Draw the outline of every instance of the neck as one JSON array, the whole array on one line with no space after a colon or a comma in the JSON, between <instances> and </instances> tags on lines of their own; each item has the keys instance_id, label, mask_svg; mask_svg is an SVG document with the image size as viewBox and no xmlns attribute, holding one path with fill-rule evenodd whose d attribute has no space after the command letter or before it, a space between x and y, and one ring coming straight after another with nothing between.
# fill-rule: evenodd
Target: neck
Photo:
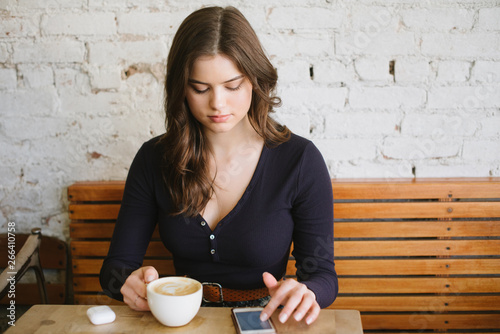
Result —
<instances>
[{"instance_id":1,"label":"neck","mask_svg":"<svg viewBox=\"0 0 500 334\"><path fill-rule=\"evenodd\" d=\"M228 132L220 133L206 133L206 138L214 155L218 157L226 157L242 151L251 146L256 146L263 143L263 139L258 134L247 119L247 122L242 122L241 126L235 128Z\"/></svg>"}]
</instances>

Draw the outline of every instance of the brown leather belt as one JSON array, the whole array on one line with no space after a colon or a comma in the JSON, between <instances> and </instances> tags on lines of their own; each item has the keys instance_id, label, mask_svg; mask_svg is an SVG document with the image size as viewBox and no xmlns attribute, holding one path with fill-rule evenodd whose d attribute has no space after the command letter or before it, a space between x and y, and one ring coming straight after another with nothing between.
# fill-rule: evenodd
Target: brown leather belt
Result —
<instances>
[{"instance_id":1,"label":"brown leather belt","mask_svg":"<svg viewBox=\"0 0 500 334\"><path fill-rule=\"evenodd\" d=\"M211 283L203 282L203 301L208 302L221 303L225 301L228 302L249 301L258 299L269 296L269 292L266 287L262 288L247 290L243 290L223 288L219 283Z\"/></svg>"}]
</instances>

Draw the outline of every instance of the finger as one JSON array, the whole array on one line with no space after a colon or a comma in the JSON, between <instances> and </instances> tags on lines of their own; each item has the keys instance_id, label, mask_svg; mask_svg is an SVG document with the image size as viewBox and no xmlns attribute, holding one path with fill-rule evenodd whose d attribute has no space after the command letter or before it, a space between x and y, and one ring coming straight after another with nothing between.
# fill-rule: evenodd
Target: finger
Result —
<instances>
[{"instance_id":1,"label":"finger","mask_svg":"<svg viewBox=\"0 0 500 334\"><path fill-rule=\"evenodd\" d=\"M147 300L139 296L137 296L134 303L134 309L140 311L149 311L150 309Z\"/></svg>"},{"instance_id":2,"label":"finger","mask_svg":"<svg viewBox=\"0 0 500 334\"><path fill-rule=\"evenodd\" d=\"M268 289L272 289L276 287L278 284L278 283L275 277L271 274L267 272L264 272L263 275L263 279L264 283Z\"/></svg>"},{"instance_id":3,"label":"finger","mask_svg":"<svg viewBox=\"0 0 500 334\"><path fill-rule=\"evenodd\" d=\"M278 284L279 288L275 289L276 290L273 295L271 299L261 313L260 317L261 321L267 320L274 312L279 306L285 303L288 296L289 291L294 287L294 281L296 285L296 281L292 280L288 281L284 281L282 284Z\"/></svg>"},{"instance_id":4,"label":"finger","mask_svg":"<svg viewBox=\"0 0 500 334\"><path fill-rule=\"evenodd\" d=\"M304 297L307 293L309 291L305 285L299 283L290 291L288 295L288 299L284 307L279 316L280 323L285 323L294 311L302 302Z\"/></svg>"},{"instance_id":5,"label":"finger","mask_svg":"<svg viewBox=\"0 0 500 334\"><path fill-rule=\"evenodd\" d=\"M159 275L157 271L154 267L150 266L149 266L141 268L143 269L143 273L144 281L145 283L149 283L154 280L158 279Z\"/></svg>"},{"instance_id":6,"label":"finger","mask_svg":"<svg viewBox=\"0 0 500 334\"><path fill-rule=\"evenodd\" d=\"M316 303L314 295L308 292L303 297L301 302L296 309L293 315L295 320L297 321L301 321L305 315L309 312L312 307L314 303Z\"/></svg>"},{"instance_id":7,"label":"finger","mask_svg":"<svg viewBox=\"0 0 500 334\"><path fill-rule=\"evenodd\" d=\"M310 312L305 321L307 325L309 325L313 323L318 317L320 313L320 307L318 303L316 302L315 302L310 310Z\"/></svg>"}]
</instances>

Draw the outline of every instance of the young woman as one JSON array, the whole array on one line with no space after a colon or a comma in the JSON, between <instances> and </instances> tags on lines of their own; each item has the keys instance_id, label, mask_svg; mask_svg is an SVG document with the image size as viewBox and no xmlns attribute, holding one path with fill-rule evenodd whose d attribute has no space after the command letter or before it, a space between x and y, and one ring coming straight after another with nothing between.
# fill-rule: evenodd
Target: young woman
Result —
<instances>
[{"instance_id":1,"label":"young woman","mask_svg":"<svg viewBox=\"0 0 500 334\"><path fill-rule=\"evenodd\" d=\"M168 59L165 89L166 133L145 143L138 152L130 168L120 211L108 255L103 264L100 278L103 291L112 297L123 301L136 310L148 310L145 284L159 277L154 267L142 267L142 261L156 223L163 243L172 254L177 275L186 275L200 281L220 284L223 294L223 306L265 306L260 319L266 319L282 304L279 320L284 322L292 316L309 324L316 320L320 308L329 306L337 296L338 286L333 259L333 202L330 178L322 156L311 142L294 134L273 120L269 115L281 101L274 94L278 74L266 56L255 33L243 15L235 8L210 7L196 11L184 20L174 38ZM207 285L203 294L209 306L220 305L218 286ZM298 280L284 279L292 241Z\"/></svg>"}]
</instances>

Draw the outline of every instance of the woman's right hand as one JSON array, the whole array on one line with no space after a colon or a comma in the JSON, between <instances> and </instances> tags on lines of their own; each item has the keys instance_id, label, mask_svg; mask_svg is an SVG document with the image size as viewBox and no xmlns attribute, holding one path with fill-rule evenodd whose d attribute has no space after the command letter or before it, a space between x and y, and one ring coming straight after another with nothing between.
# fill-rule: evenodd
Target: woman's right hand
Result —
<instances>
[{"instance_id":1,"label":"woman's right hand","mask_svg":"<svg viewBox=\"0 0 500 334\"><path fill-rule=\"evenodd\" d=\"M150 266L146 266L138 269L131 273L129 277L126 280L120 291L123 296L124 301L131 309L139 311L149 311L150 309L147 300L147 293L146 284L154 280L158 279L159 276L157 271L154 267Z\"/></svg>"}]
</instances>

